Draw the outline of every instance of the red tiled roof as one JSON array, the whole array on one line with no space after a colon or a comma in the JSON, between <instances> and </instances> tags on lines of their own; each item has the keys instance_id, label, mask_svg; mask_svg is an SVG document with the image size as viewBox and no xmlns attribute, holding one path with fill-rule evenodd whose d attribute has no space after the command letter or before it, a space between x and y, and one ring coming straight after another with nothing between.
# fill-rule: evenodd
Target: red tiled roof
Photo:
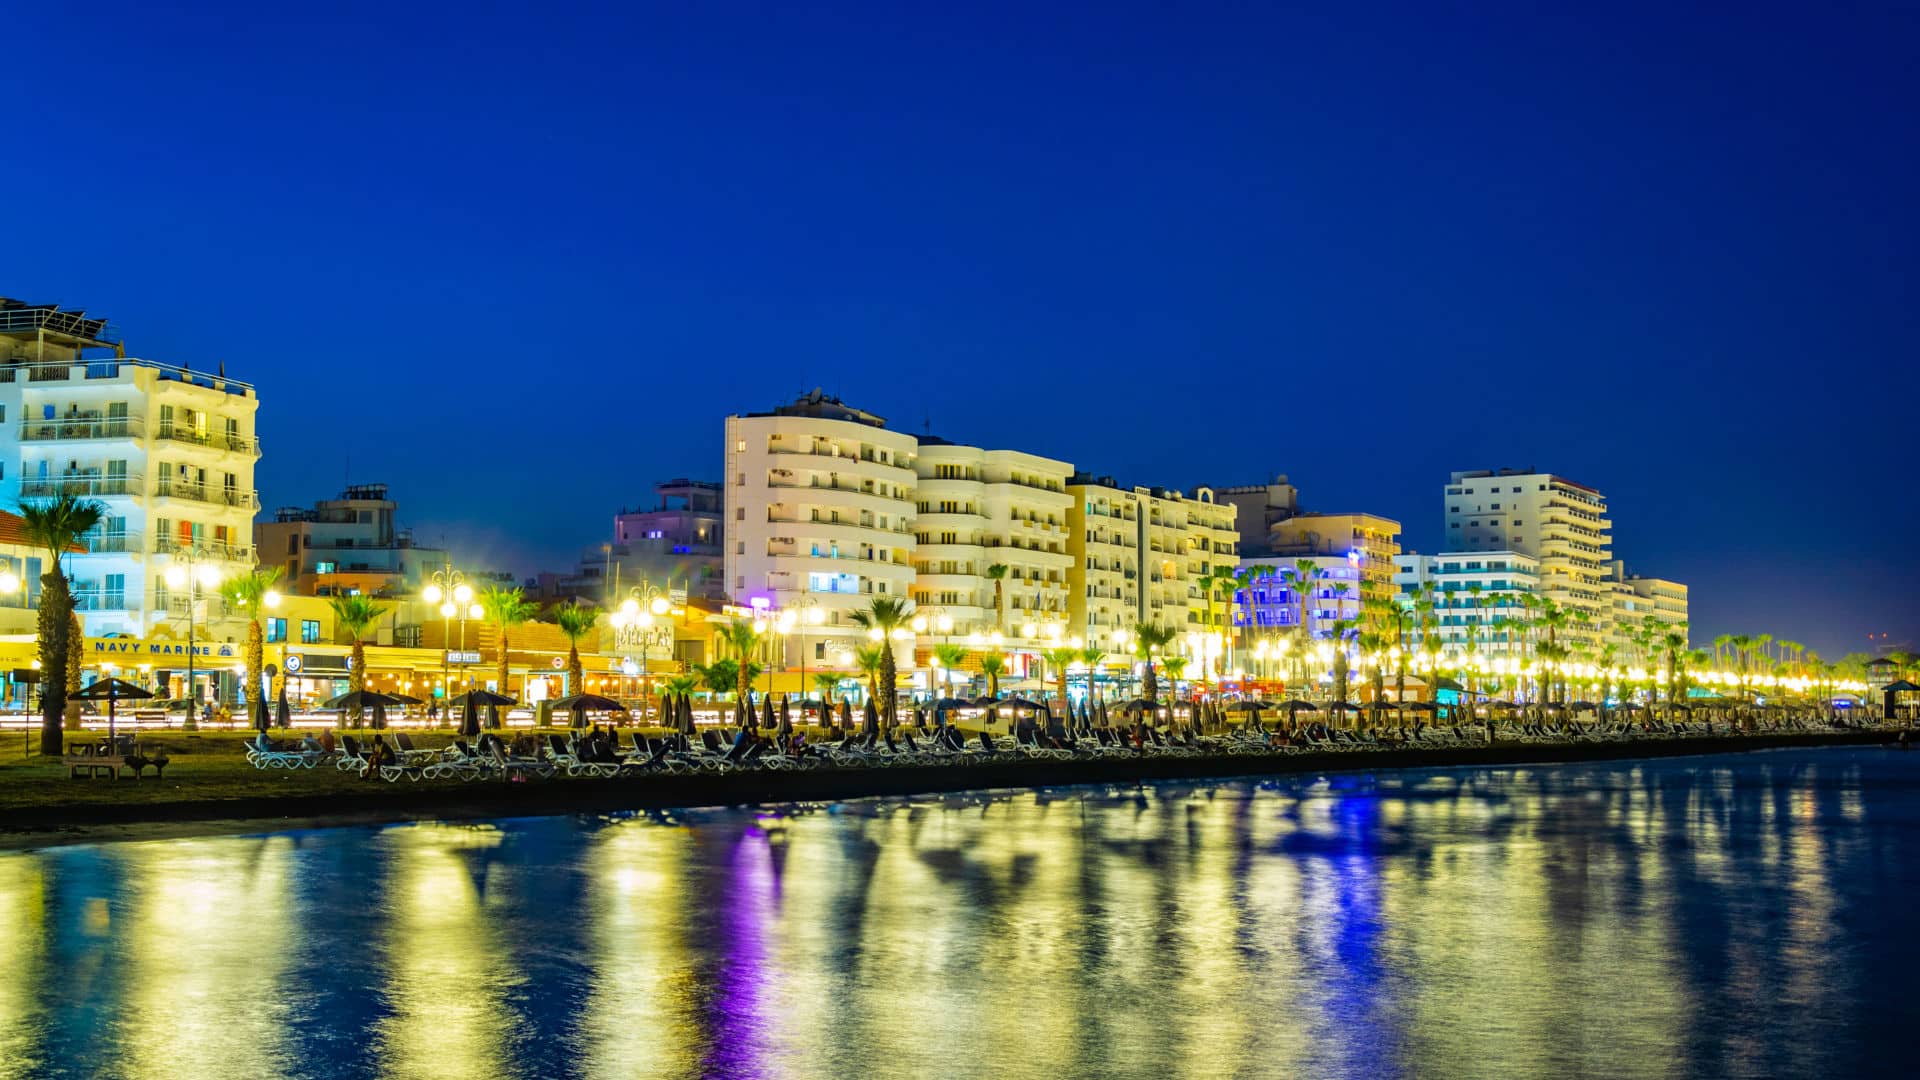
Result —
<instances>
[{"instance_id":1,"label":"red tiled roof","mask_svg":"<svg viewBox=\"0 0 1920 1080\"><path fill-rule=\"evenodd\" d=\"M27 547L35 546L26 536L24 519L18 515L8 511L0 510L0 545L9 545ZM74 544L69 547L69 552L84 553L88 550L84 545Z\"/></svg>"}]
</instances>

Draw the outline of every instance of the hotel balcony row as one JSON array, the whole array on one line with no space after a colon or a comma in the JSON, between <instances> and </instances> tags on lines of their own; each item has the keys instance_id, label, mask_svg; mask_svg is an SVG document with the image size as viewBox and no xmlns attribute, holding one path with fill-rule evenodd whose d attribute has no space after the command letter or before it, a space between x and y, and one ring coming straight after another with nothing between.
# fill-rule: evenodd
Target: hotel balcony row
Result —
<instances>
[{"instance_id":1,"label":"hotel balcony row","mask_svg":"<svg viewBox=\"0 0 1920 1080\"><path fill-rule=\"evenodd\" d=\"M136 370L153 370L159 382L204 388L236 397L253 398L255 394L252 384L219 375L143 359L114 358L105 360L50 361L18 360L0 364L0 383L24 381L35 384L76 382L95 383L132 381Z\"/></svg>"},{"instance_id":2,"label":"hotel balcony row","mask_svg":"<svg viewBox=\"0 0 1920 1080\"><path fill-rule=\"evenodd\" d=\"M189 554L228 562L254 564L256 553L252 545L211 542L194 543L169 537L156 537L149 543L144 534L137 532L114 532L110 533L90 533L82 536L81 543L89 554L140 554L151 553L161 555Z\"/></svg>"},{"instance_id":3,"label":"hotel balcony row","mask_svg":"<svg viewBox=\"0 0 1920 1080\"><path fill-rule=\"evenodd\" d=\"M82 417L54 420L27 420L19 425L19 440L26 443L53 442L64 443L109 440L147 440L148 431L145 419L138 417ZM159 424L151 432L154 440L184 444L256 457L261 455L259 440L255 437L236 434L203 432L179 425Z\"/></svg>"},{"instance_id":4,"label":"hotel balcony row","mask_svg":"<svg viewBox=\"0 0 1920 1080\"><path fill-rule=\"evenodd\" d=\"M256 510L260 505L257 491L245 489L212 486L204 483L184 482L165 476L150 484L141 477L102 477L77 475L53 479L22 480L21 498L51 498L65 494L88 497L142 496L149 493L156 498L174 498L233 508Z\"/></svg>"}]
</instances>

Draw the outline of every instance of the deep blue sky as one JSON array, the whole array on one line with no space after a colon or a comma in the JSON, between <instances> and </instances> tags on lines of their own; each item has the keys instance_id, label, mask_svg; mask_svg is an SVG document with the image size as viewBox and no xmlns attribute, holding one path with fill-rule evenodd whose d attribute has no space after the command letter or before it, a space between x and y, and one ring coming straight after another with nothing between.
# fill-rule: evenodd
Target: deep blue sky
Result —
<instances>
[{"instance_id":1,"label":"deep blue sky","mask_svg":"<svg viewBox=\"0 0 1920 1080\"><path fill-rule=\"evenodd\" d=\"M566 6L378 5L338 14L98 3L36 14L12 27L0 87L12 109L0 294L83 306L116 320L136 355L228 369L261 385L265 504L307 503L353 480L390 482L419 532L521 570L566 562L659 477L719 475L724 413L765 408L819 384L918 432L1037 450L1146 484L1247 483L1284 469L1319 509L1369 509L1403 519L1408 547L1434 548L1448 469L1534 464L1602 488L1612 501L1617 552L1639 571L1691 582L1697 634L1767 630L1838 654L1877 629L1920 639L1911 473L1915 376L1920 18L1907 14L1604 7L1589 16L1377 6L1333 17L1234 7L633 6L570 14Z\"/></svg>"}]
</instances>

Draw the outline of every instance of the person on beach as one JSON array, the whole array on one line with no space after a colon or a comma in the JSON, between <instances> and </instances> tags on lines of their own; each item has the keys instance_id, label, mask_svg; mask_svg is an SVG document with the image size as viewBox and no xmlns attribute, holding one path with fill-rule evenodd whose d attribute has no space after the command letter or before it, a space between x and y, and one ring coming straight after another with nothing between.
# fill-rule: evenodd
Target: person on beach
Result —
<instances>
[{"instance_id":1,"label":"person on beach","mask_svg":"<svg viewBox=\"0 0 1920 1080\"><path fill-rule=\"evenodd\" d=\"M367 755L369 766L363 775L367 780L375 779L382 767L394 764L395 756L393 749L384 739L382 733L376 732L373 736L372 742Z\"/></svg>"}]
</instances>

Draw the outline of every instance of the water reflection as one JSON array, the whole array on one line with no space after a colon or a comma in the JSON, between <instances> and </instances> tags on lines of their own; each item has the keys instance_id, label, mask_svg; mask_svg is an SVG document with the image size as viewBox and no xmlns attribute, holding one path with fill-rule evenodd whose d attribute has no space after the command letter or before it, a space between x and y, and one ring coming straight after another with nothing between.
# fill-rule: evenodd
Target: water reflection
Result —
<instances>
[{"instance_id":1,"label":"water reflection","mask_svg":"<svg viewBox=\"0 0 1920 1080\"><path fill-rule=\"evenodd\" d=\"M1007 1076L1864 1074L1896 1067L1900 1032L1862 1002L1906 1005L1920 956L1897 926L1920 875L1920 764L1908 756L1841 750L1646 764L1344 776L1280 782L1017 793L607 819L515 819L484 826L422 825L70 848L0 857L9 964L0 967L0 1075L93 1075L61 1048L104 1043L124 1076Z\"/></svg>"}]
</instances>

